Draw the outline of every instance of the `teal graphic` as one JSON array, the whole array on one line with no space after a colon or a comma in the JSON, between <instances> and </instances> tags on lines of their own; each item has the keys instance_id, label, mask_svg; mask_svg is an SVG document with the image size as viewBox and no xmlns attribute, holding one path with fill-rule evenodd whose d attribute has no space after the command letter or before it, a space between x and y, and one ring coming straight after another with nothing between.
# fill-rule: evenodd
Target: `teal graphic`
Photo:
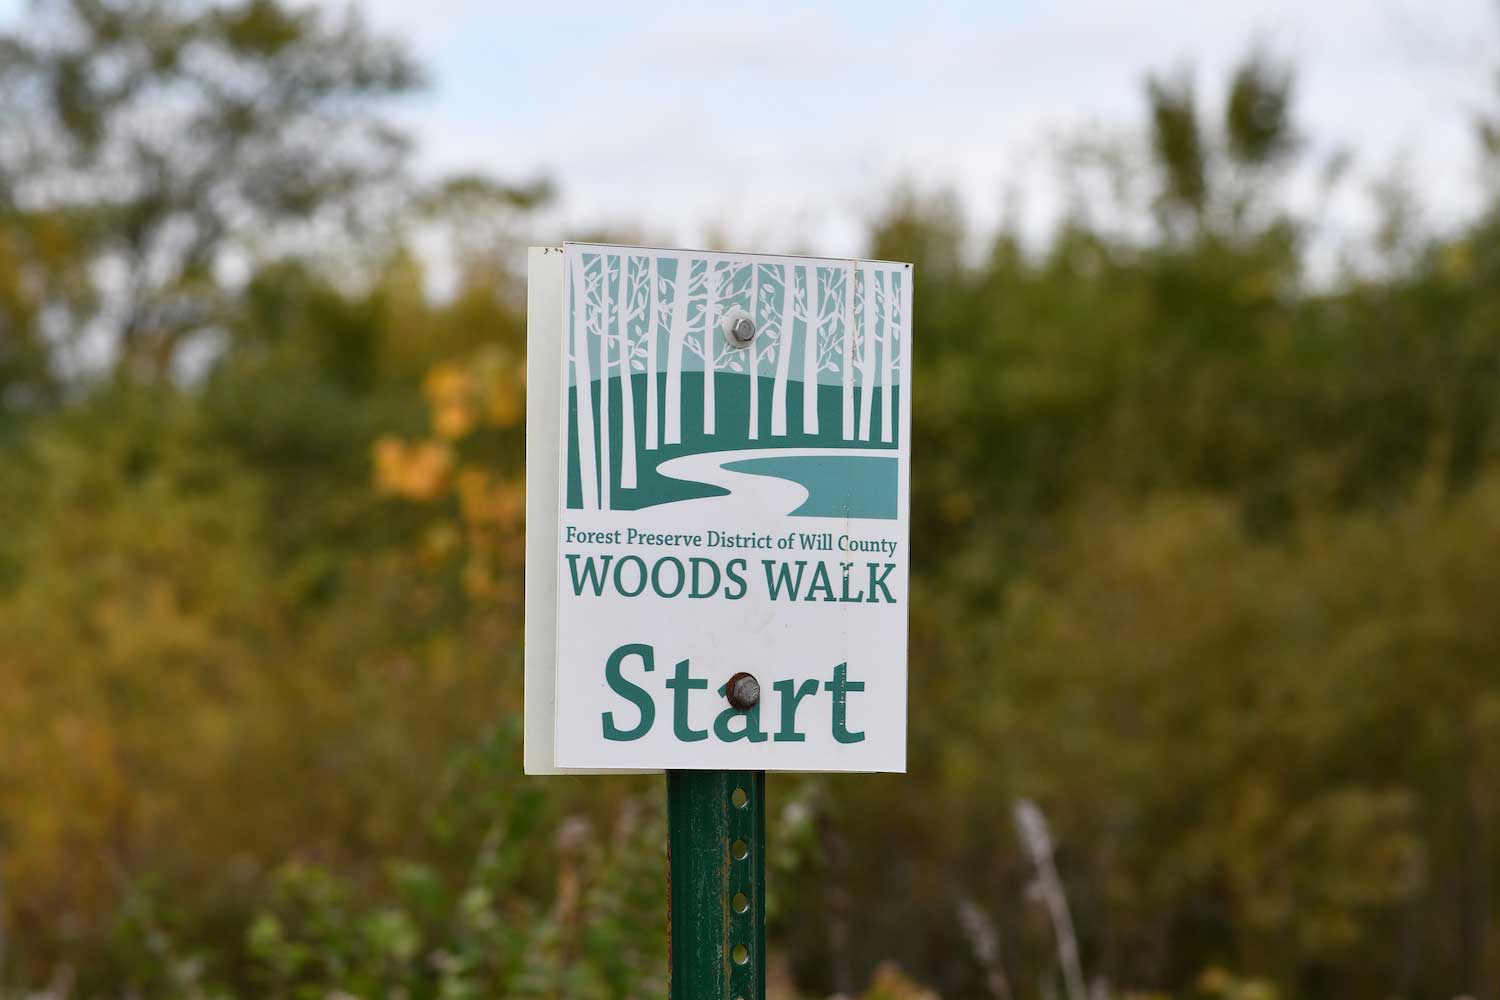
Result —
<instances>
[{"instance_id":1,"label":"teal graphic","mask_svg":"<svg viewBox=\"0 0 1500 1000\"><path fill-rule=\"evenodd\" d=\"M775 456L728 462L723 467L727 469L791 480L807 488L809 497L792 513L796 515L829 517L893 519L897 517L896 499L898 464L896 457L866 452L852 451L845 455L818 456L802 455Z\"/></svg>"},{"instance_id":2,"label":"teal graphic","mask_svg":"<svg viewBox=\"0 0 1500 1000\"><path fill-rule=\"evenodd\" d=\"M905 265L792 258L752 260L725 255L621 248L578 248L569 255L567 346L568 508L630 510L769 488L768 479L795 485L807 495L787 513L807 517L896 519L902 378L911 270ZM748 347L736 347L723 332L725 318L750 317L759 332Z\"/></svg>"}]
</instances>

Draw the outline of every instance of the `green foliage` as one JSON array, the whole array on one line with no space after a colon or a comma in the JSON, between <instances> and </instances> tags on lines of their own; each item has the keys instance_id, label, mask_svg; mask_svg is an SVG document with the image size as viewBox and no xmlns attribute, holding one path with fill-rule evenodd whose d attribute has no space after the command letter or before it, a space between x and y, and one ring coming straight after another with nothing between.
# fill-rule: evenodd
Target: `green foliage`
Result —
<instances>
[{"instance_id":1,"label":"green foliage","mask_svg":"<svg viewBox=\"0 0 1500 1000\"><path fill-rule=\"evenodd\" d=\"M1225 127L1230 153L1239 163L1256 167L1269 165L1286 156L1294 149L1295 141L1291 131L1291 116L1294 77L1289 69L1275 65L1264 55L1258 54L1243 62L1235 71L1225 109Z\"/></svg>"},{"instance_id":2,"label":"green foliage","mask_svg":"<svg viewBox=\"0 0 1500 1000\"><path fill-rule=\"evenodd\" d=\"M13 139L0 146L0 288L6 286L5 247L45 224L76 266L60 274L44 254L25 257L35 290L25 309L7 310L25 345L46 337L76 344L87 329L108 335L109 356L121 369L158 375L170 372L187 344L210 333L234 308L218 274L224 265L276 256L317 229L326 243L360 220L360 207L401 168L405 142L373 111L372 102L415 86L420 76L400 48L369 35L351 15L340 19L274 0L213 4L176 0L56 0L38 5L19 31L0 34L0 115ZM56 371L27 371L32 382ZM11 404L32 402L35 389Z\"/></svg>"},{"instance_id":3,"label":"green foliage","mask_svg":"<svg viewBox=\"0 0 1500 1000\"><path fill-rule=\"evenodd\" d=\"M493 996L607 998L661 994L660 956L665 947L659 900L650 887L661 878L663 866L653 847L665 834L660 814L643 817L637 804L628 804L614 830L601 843L579 819L565 826L555 898L547 905L518 894L514 876L530 862L527 843L511 841L498 826L484 840L469 876L453 885L429 867L409 862L389 863L381 893L373 898L328 870L295 863L274 874L266 906L249 922L244 945L259 995L274 998L317 998L340 992L367 997L397 990L407 997L455 1000Z\"/></svg>"},{"instance_id":4,"label":"green foliage","mask_svg":"<svg viewBox=\"0 0 1500 1000\"><path fill-rule=\"evenodd\" d=\"M1497 350L1494 224L1487 220L1415 252L1397 272L1309 289L1302 275L1305 222L1270 201L1265 180L1234 178L1223 164L1242 156L1205 139L1186 83L1156 89L1157 164L1175 208L1162 238L1141 240L1074 223L1060 230L1045 256L1029 257L1003 237L975 268L923 258L934 232L955 232L940 211L900 206L874 236L880 256L917 260L920 354L916 453L911 767L924 781L834 781L822 811L850 857L810 856L789 912L817 914L855 941L862 969L891 958L953 996L984 990L980 961L954 962L958 902L983 885L1017 994L1045 993L1053 966L1049 927L1025 901L1026 859L1005 831L1016 796L1035 797L1052 817L1089 967L1116 985L1204 995L1448 995L1495 976L1494 893L1469 875L1495 863L1495 793L1483 744L1500 684L1498 639L1483 605L1500 584L1496 563ZM800 954L804 981L828 988L837 950L822 944ZM902 901L837 916L842 895ZM890 843L921 845L893 866ZM883 837L865 837L864 818L878 815ZM1222 968L1246 970L1254 981L1239 986ZM1405 956L1442 954L1441 969Z\"/></svg>"},{"instance_id":5,"label":"green foliage","mask_svg":"<svg viewBox=\"0 0 1500 1000\"><path fill-rule=\"evenodd\" d=\"M656 778L527 780L519 772L524 365L516 227L548 188L465 177L421 191L399 182L402 148L377 103L419 78L402 51L348 21L270 0L208 5L71 0L42 5L47 31L0 36L0 121L45 154L23 164L0 142L0 966L0 984L79 997L646 997L663 993L662 790ZM916 262L917 321L910 776L777 777L771 782L772 966L784 993L902 998L1057 995L1055 937L1010 815L1023 796L1046 810L1088 974L1133 997L1479 996L1500 977L1500 842L1500 618L1500 206L1438 240L1405 226L1416 203L1387 195L1388 240L1347 271L1310 283L1306 249L1317 228L1278 200L1277 179L1300 162L1289 71L1256 55L1238 68L1215 115L1187 75L1152 81L1139 146L1100 151L1127 226L1110 230L1082 204L1037 252L1003 231L976 254L955 200L902 192L870 233L871 255ZM435 302L402 235L419 228L444 240L456 265L452 294ZM373 236L360 252L338 238L319 261L292 252L321 224ZM111 327L110 378L74 363L78 337ZM60 169L90 196L39 196ZM98 280L101 263L124 265L126 299ZM169 116L168 128L132 131L143 108ZM383 206L365 228L344 225L356 205Z\"/></svg>"},{"instance_id":6,"label":"green foliage","mask_svg":"<svg viewBox=\"0 0 1500 1000\"><path fill-rule=\"evenodd\" d=\"M1195 85L1191 74L1181 73L1172 78L1152 77L1147 86L1152 115L1154 149L1158 168L1162 175L1161 201L1166 209L1184 209L1193 214L1202 213L1208 194L1207 167L1197 114Z\"/></svg>"}]
</instances>

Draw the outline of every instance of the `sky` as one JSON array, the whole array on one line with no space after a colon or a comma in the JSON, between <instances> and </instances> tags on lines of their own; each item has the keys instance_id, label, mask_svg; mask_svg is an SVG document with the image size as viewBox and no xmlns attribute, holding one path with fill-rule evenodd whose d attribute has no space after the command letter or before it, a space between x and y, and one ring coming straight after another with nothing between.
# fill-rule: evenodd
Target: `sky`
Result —
<instances>
[{"instance_id":1,"label":"sky","mask_svg":"<svg viewBox=\"0 0 1500 1000\"><path fill-rule=\"evenodd\" d=\"M518 181L544 176L558 185L560 201L536 223L538 242L609 232L646 242L844 255L861 252L868 228L900 186L957 192L978 238L1008 219L1029 235L1042 236L1066 203L1057 150L1070 139L1139 136L1144 119L1143 82L1149 72L1193 70L1206 107L1217 107L1231 66L1256 44L1297 67L1297 116L1309 140L1304 174L1288 183L1288 196L1351 237L1374 223L1369 188L1375 180L1399 175L1416 191L1434 227L1465 217L1481 195L1471 117L1478 108L1500 109L1500 0L1004 0L914 3L884 0L814 3L519 3L512 0L352 0L375 27L404 39L430 73L430 87L402 104L397 115L418 137L418 167L427 177L475 170ZM1317 164L1345 149L1354 155L1353 179L1329 200L1313 181ZM21 11L25 0L0 0L0 19ZM307 0L341 10L351 0Z\"/></svg>"},{"instance_id":2,"label":"sky","mask_svg":"<svg viewBox=\"0 0 1500 1000\"><path fill-rule=\"evenodd\" d=\"M1354 157L1353 181L1326 211L1350 232L1370 223L1369 182L1399 174L1418 192L1434 226L1460 218L1477 203L1480 190L1471 116L1480 108L1500 109L1500 0L1000 0L925 4L879 0L809 4L602 3L522 4L484 0L360 0L372 23L406 38L433 75L430 89L401 112L420 137L420 163L430 172L478 169L517 179L546 175L558 185L561 202L543 221L545 239L572 237L604 227L675 245L732 244L738 249L849 254L861 251L868 226L902 183L924 190L954 189L980 234L1009 217L1032 233L1043 232L1064 205L1057 150L1069 138L1138 134L1144 120L1143 81L1150 71L1194 70L1206 105L1216 107L1231 66L1255 44L1292 63L1298 71L1297 115L1308 137L1309 164L1347 149ZM1293 184L1289 196L1307 202L1323 197L1312 183Z\"/></svg>"}]
</instances>

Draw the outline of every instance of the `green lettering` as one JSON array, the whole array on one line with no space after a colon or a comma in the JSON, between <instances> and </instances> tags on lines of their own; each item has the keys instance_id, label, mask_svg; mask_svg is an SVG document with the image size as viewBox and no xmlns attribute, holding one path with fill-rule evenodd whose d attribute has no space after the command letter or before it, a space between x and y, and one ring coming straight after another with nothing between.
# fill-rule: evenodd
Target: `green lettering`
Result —
<instances>
[{"instance_id":1,"label":"green lettering","mask_svg":"<svg viewBox=\"0 0 1500 1000\"><path fill-rule=\"evenodd\" d=\"M804 600L809 601L815 600L814 593L820 589L827 595L822 599L826 602L837 602L825 563L817 562L810 585Z\"/></svg>"},{"instance_id":2,"label":"green lettering","mask_svg":"<svg viewBox=\"0 0 1500 1000\"><path fill-rule=\"evenodd\" d=\"M621 730L615 724L613 712L604 712L602 718L604 739L612 741L632 741L643 737L651 728L654 722L655 708L654 701L646 691L623 676L622 665L625 658L632 655L641 657L644 672L652 672L654 668L654 648L644 644L628 644L615 649L606 662L606 679L611 690L630 701L638 708L640 717L638 724L628 731Z\"/></svg>"},{"instance_id":3,"label":"green lettering","mask_svg":"<svg viewBox=\"0 0 1500 1000\"><path fill-rule=\"evenodd\" d=\"M795 580L791 577L790 564L783 561L762 560L766 576L769 594L772 600L778 600L783 587L789 592L789 600L795 601L798 595L806 562L798 560L795 564L797 570Z\"/></svg>"},{"instance_id":4,"label":"green lettering","mask_svg":"<svg viewBox=\"0 0 1500 1000\"><path fill-rule=\"evenodd\" d=\"M721 578L720 571L716 563L711 560L694 557L690 560L692 581L689 599L704 599L712 597L718 590ZM705 566L712 571L712 584L705 592L700 585L699 572L700 566Z\"/></svg>"},{"instance_id":5,"label":"green lettering","mask_svg":"<svg viewBox=\"0 0 1500 1000\"><path fill-rule=\"evenodd\" d=\"M726 564L725 573L731 584L725 588L724 597L730 600L738 600L743 598L748 590L747 582L741 572L749 566L747 560L740 558L733 558Z\"/></svg>"},{"instance_id":6,"label":"green lettering","mask_svg":"<svg viewBox=\"0 0 1500 1000\"><path fill-rule=\"evenodd\" d=\"M666 681L666 686L674 692L674 733L680 742L695 742L707 739L708 734L707 730L693 730L689 724L689 704L690 692L695 689L707 689L709 682L704 678L691 678L689 660L683 660L676 664L674 677Z\"/></svg>"},{"instance_id":7,"label":"green lettering","mask_svg":"<svg viewBox=\"0 0 1500 1000\"><path fill-rule=\"evenodd\" d=\"M635 597L640 595L645 589L647 585L647 571L644 561L640 557L632 555L621 558L615 565L614 582L616 591L624 597ZM639 584L632 589L625 586L622 577L622 572L626 566L632 564L637 567L639 575Z\"/></svg>"},{"instance_id":8,"label":"green lettering","mask_svg":"<svg viewBox=\"0 0 1500 1000\"><path fill-rule=\"evenodd\" d=\"M602 557L602 571L596 567L592 556L584 558L584 568L581 578L578 569L578 561L580 557L576 554L568 554L567 557L576 597L582 595L585 584L591 585L595 596L601 596L613 556L609 555Z\"/></svg>"},{"instance_id":9,"label":"green lettering","mask_svg":"<svg viewBox=\"0 0 1500 1000\"><path fill-rule=\"evenodd\" d=\"M897 566L893 563L885 563L883 569L877 574L877 568L879 564L869 563L870 582L868 602L878 603L875 591L877 587L884 592L885 596L884 600L888 603L896 603L893 595L885 581L890 574Z\"/></svg>"},{"instance_id":10,"label":"green lettering","mask_svg":"<svg viewBox=\"0 0 1500 1000\"><path fill-rule=\"evenodd\" d=\"M747 739L753 743L765 742L768 737L760 728L760 709L758 704L748 710L742 711L731 707L724 710L715 718L714 731L719 740L727 743ZM745 724L741 729L731 729L730 724L737 718L744 718ZM719 696L724 697L727 690L727 683L718 689Z\"/></svg>"},{"instance_id":11,"label":"green lettering","mask_svg":"<svg viewBox=\"0 0 1500 1000\"><path fill-rule=\"evenodd\" d=\"M833 669L833 680L824 683L825 689L832 693L832 733L837 742L844 744L856 743L865 740L865 732L851 732L847 727L847 693L851 691L859 692L864 690L865 686L864 682L852 682L847 680L847 663L840 663Z\"/></svg>"},{"instance_id":12,"label":"green lettering","mask_svg":"<svg viewBox=\"0 0 1500 1000\"><path fill-rule=\"evenodd\" d=\"M799 687L792 678L774 682L773 687L781 696L781 726L774 738L776 742L804 742L807 737L796 729L796 713L801 700L816 693L819 683L815 680L807 680Z\"/></svg>"},{"instance_id":13,"label":"green lettering","mask_svg":"<svg viewBox=\"0 0 1500 1000\"><path fill-rule=\"evenodd\" d=\"M665 598L672 598L677 596L682 590L686 582L686 571L682 563L674 557L668 556L657 561L652 570L651 579L653 589L658 596ZM670 566L676 569L677 577L675 586L669 590L663 587L661 580L661 572L664 566Z\"/></svg>"},{"instance_id":14,"label":"green lettering","mask_svg":"<svg viewBox=\"0 0 1500 1000\"><path fill-rule=\"evenodd\" d=\"M858 603L864 601L864 595L862 591L857 592L851 595L849 590L850 584L850 573L848 567L846 563L842 577L840 602L850 603L848 602Z\"/></svg>"}]
</instances>

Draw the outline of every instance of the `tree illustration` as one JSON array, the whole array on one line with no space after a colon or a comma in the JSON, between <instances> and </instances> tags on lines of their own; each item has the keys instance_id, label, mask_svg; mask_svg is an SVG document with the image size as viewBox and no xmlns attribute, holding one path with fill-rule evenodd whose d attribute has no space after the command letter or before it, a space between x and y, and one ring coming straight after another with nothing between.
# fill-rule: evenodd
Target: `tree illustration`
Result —
<instances>
[{"instance_id":1,"label":"tree illustration","mask_svg":"<svg viewBox=\"0 0 1500 1000\"><path fill-rule=\"evenodd\" d=\"M637 485L637 456L639 441L636 432L633 374L645 370L644 354L651 327L647 319L649 304L647 268L638 265L632 278L630 256L620 254L616 283L616 324L615 353L619 374L622 411L621 428L621 489L634 489ZM637 336L638 320L646 325Z\"/></svg>"},{"instance_id":2,"label":"tree illustration","mask_svg":"<svg viewBox=\"0 0 1500 1000\"><path fill-rule=\"evenodd\" d=\"M647 259L647 296L645 340L646 344L645 360L646 388L645 448L649 451L657 449L659 442L658 357L658 335L661 307L658 256L652 253Z\"/></svg>"},{"instance_id":3,"label":"tree illustration","mask_svg":"<svg viewBox=\"0 0 1500 1000\"><path fill-rule=\"evenodd\" d=\"M572 303L570 322L569 361L573 367L576 399L575 424L578 447L583 510L592 510L598 507L598 493L592 405L592 380L590 375L587 289L583 254L572 254L571 259L571 280Z\"/></svg>"},{"instance_id":4,"label":"tree illustration","mask_svg":"<svg viewBox=\"0 0 1500 1000\"><path fill-rule=\"evenodd\" d=\"M817 402L820 365L819 351L821 332L824 327L822 300L819 293L819 267L813 263L806 270L806 293L804 301L804 319L805 325L803 367L803 430L805 434L817 435L819 429Z\"/></svg>"},{"instance_id":5,"label":"tree illustration","mask_svg":"<svg viewBox=\"0 0 1500 1000\"><path fill-rule=\"evenodd\" d=\"M702 434L716 434L717 373L743 374L748 392L746 440L760 439L762 409L770 405L769 434L785 438L788 432L788 387L798 357L802 382L802 433L819 434L819 380L832 374L840 388L842 409L840 433L844 440L870 441L879 418L881 442L894 442L896 424L895 386L900 366L900 324L905 311L902 275L879 265L852 263L767 263L670 253L645 255L591 253L574 262L574 315L569 359L579 384L598 382L597 397L581 392L577 404L580 453L588 452L584 482L587 504L610 509L612 490L639 488L641 452L682 443L684 357L698 358L702 373ZM733 309L746 309L761 333L746 349L731 348L719 328L723 317ZM760 382L772 378L771 398L761 400ZM644 427L634 404L644 390Z\"/></svg>"},{"instance_id":6,"label":"tree illustration","mask_svg":"<svg viewBox=\"0 0 1500 1000\"><path fill-rule=\"evenodd\" d=\"M703 434L714 435L716 427L716 404L715 387L717 370L739 372L744 370L738 351L726 352L722 347L723 337L717 325L732 305L748 306L749 285L753 283L750 265L746 262L732 261L717 261L710 259L705 261L704 300L699 322L688 325L700 327L701 335L689 334L684 341L685 349L701 359L703 364Z\"/></svg>"},{"instance_id":7,"label":"tree illustration","mask_svg":"<svg viewBox=\"0 0 1500 1000\"><path fill-rule=\"evenodd\" d=\"M758 334L744 350L746 357L746 375L749 388L748 421L747 438L753 440L758 438L759 407L758 394L758 358L760 345L765 338ZM753 322L759 327L760 265L753 262L750 266L751 276L751 288L748 314Z\"/></svg>"},{"instance_id":8,"label":"tree illustration","mask_svg":"<svg viewBox=\"0 0 1500 1000\"><path fill-rule=\"evenodd\" d=\"M882 383L884 387L884 406L881 428L881 441L890 444L894 439L895 407L895 376L897 369L896 355L900 345L900 330L896 308L898 278L902 277L896 271L888 274L883 273L878 277L884 303L885 337L882 358ZM905 312L903 299L900 319L904 320Z\"/></svg>"},{"instance_id":9,"label":"tree illustration","mask_svg":"<svg viewBox=\"0 0 1500 1000\"><path fill-rule=\"evenodd\" d=\"M598 326L590 328L597 331L599 350L599 431L600 509L611 510L612 467L610 424L610 330L609 259L607 255L597 254L597 270L588 288L597 304Z\"/></svg>"},{"instance_id":10,"label":"tree illustration","mask_svg":"<svg viewBox=\"0 0 1500 1000\"><path fill-rule=\"evenodd\" d=\"M817 402L820 375L825 372L839 373L843 331L844 284L838 281L839 272L811 264L808 269L810 280L804 315L808 327L804 345L803 374L803 420L805 433L817 434L819 430ZM821 280L820 271L829 272L826 280Z\"/></svg>"},{"instance_id":11,"label":"tree illustration","mask_svg":"<svg viewBox=\"0 0 1500 1000\"><path fill-rule=\"evenodd\" d=\"M876 364L879 345L877 289L875 268L863 264L860 268L861 286L858 304L863 323L856 337L859 362L860 396L858 436L863 442L870 439L873 412L876 406L879 393Z\"/></svg>"},{"instance_id":12,"label":"tree illustration","mask_svg":"<svg viewBox=\"0 0 1500 1000\"><path fill-rule=\"evenodd\" d=\"M793 286L786 283L793 269L788 264L780 269L779 278L783 285L783 309L775 319L774 329L770 324L769 310L762 308L762 298L768 298L772 287L761 283L762 270L772 265L752 264L749 314L760 332L747 349L747 373L750 391L748 438L759 438L759 379L762 365L776 364L776 375L780 379L773 390L773 434L785 432L784 395L784 366L780 359L788 354L785 347L790 338ZM779 423L781 428L779 432L774 429Z\"/></svg>"},{"instance_id":13,"label":"tree illustration","mask_svg":"<svg viewBox=\"0 0 1500 1000\"><path fill-rule=\"evenodd\" d=\"M690 339L690 304L693 297L707 286L707 268L694 269L692 259L684 254L675 258L675 264L670 313L666 382L666 402L664 444L681 444L681 429L682 407L681 392L683 356Z\"/></svg>"},{"instance_id":14,"label":"tree illustration","mask_svg":"<svg viewBox=\"0 0 1500 1000\"><path fill-rule=\"evenodd\" d=\"M702 426L704 435L713 435L715 430L716 405L715 400L715 372L718 360L718 339L715 328L720 290L720 269L712 259L705 262L707 270L702 328L703 332L698 354L703 363Z\"/></svg>"},{"instance_id":15,"label":"tree illustration","mask_svg":"<svg viewBox=\"0 0 1500 1000\"><path fill-rule=\"evenodd\" d=\"M854 383L855 340L856 292L856 273L853 267L846 266L843 270L843 315L841 359L842 409L841 428L843 440L853 440L855 432Z\"/></svg>"},{"instance_id":16,"label":"tree illustration","mask_svg":"<svg viewBox=\"0 0 1500 1000\"><path fill-rule=\"evenodd\" d=\"M771 436L786 436L787 381L789 376L798 301L796 293L796 266L788 263L781 266L781 281L783 289L782 308L780 312L774 345L775 365L772 400ZM805 271L816 270L809 266Z\"/></svg>"}]
</instances>

